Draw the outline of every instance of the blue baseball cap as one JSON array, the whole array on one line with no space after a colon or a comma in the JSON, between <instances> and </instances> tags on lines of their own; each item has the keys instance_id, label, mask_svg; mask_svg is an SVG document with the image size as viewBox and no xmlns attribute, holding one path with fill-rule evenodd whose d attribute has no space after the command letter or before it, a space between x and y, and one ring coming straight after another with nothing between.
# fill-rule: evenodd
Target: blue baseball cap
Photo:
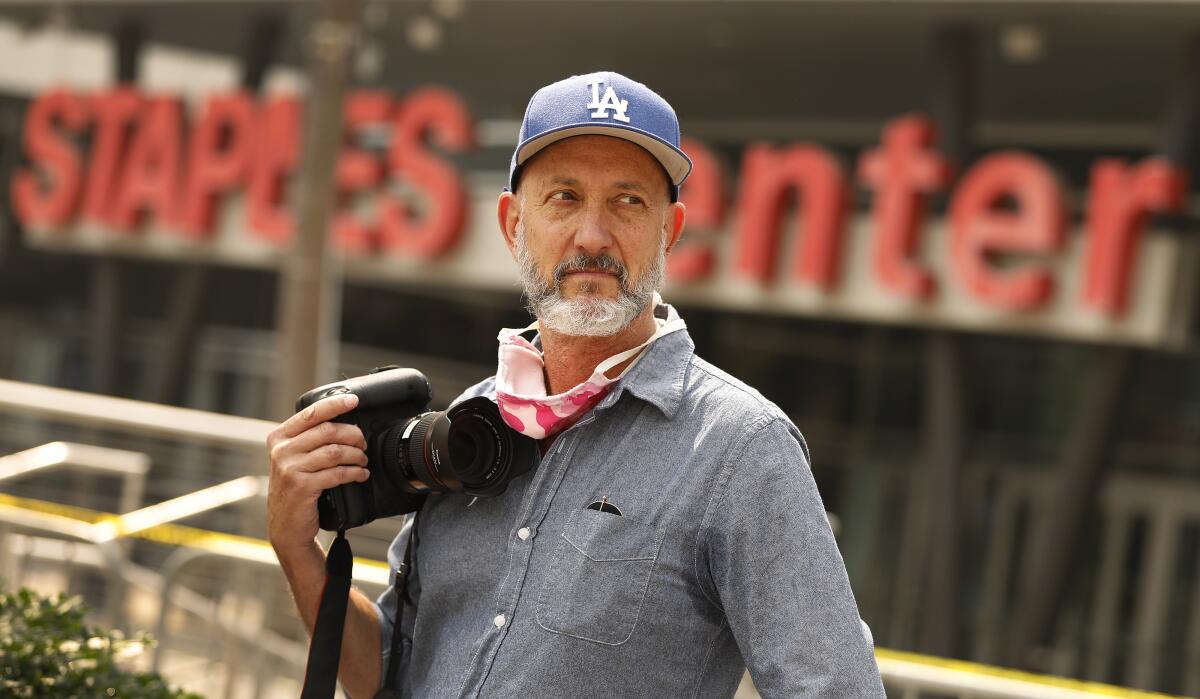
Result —
<instances>
[{"instance_id":1,"label":"blue baseball cap","mask_svg":"<svg viewBox=\"0 0 1200 699\"><path fill-rule=\"evenodd\" d=\"M539 151L560 140L578 135L606 135L631 141L648 151L663 167L671 184L671 202L678 200L680 186L691 172L692 162L680 147L680 131L676 114L668 102L645 85L614 72L604 71L570 77L542 88L533 95L527 107L519 136L519 143L512 156L508 191L515 191L522 166Z\"/></svg>"}]
</instances>

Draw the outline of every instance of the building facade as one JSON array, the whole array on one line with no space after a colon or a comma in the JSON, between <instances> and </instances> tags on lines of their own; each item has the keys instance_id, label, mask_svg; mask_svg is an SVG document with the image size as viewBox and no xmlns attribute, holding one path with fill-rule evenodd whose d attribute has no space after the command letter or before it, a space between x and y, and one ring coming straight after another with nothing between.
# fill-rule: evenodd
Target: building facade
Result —
<instances>
[{"instance_id":1,"label":"building facade","mask_svg":"<svg viewBox=\"0 0 1200 699\"><path fill-rule=\"evenodd\" d=\"M495 330L528 322L493 215L526 99L536 87L566 75L611 67L653 86L675 105L696 169L684 189L690 231L672 258L664 297L681 309L700 353L777 401L806 434L861 609L879 644L1180 693L1200 693L1200 539L1200 379L1196 135L1200 133L1200 10L1189 3L1136 5L1110 3L462 2L366 3L345 104L330 241L336 260L336 352L327 358L329 377L390 363L419 367L432 378L439 405L495 369ZM37 4L0 11L1 168L9 195L0 266L0 377L252 416L279 417L270 392L281 362L276 332L277 272L295 236L305 110L304 46L315 8L307 3ZM30 438L19 424L4 433L5 447L19 448Z\"/></svg>"}]
</instances>

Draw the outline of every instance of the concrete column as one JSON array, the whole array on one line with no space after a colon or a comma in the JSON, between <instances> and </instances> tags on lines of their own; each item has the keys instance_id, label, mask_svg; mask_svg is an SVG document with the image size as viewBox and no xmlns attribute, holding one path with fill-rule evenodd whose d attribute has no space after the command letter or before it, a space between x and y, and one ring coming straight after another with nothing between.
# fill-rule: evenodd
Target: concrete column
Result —
<instances>
[{"instance_id":1,"label":"concrete column","mask_svg":"<svg viewBox=\"0 0 1200 699\"><path fill-rule=\"evenodd\" d=\"M315 23L307 40L310 52L309 87L304 118L305 128L299 195L295 206L298 233L280 271L277 322L279 367L273 416L280 419L292 413L295 398L324 379L333 379L340 322L339 266L328 252L328 233L333 201L333 172L341 138L342 106L349 66L349 55L361 18L361 0L325 0L322 4L322 18Z\"/></svg>"}]
</instances>

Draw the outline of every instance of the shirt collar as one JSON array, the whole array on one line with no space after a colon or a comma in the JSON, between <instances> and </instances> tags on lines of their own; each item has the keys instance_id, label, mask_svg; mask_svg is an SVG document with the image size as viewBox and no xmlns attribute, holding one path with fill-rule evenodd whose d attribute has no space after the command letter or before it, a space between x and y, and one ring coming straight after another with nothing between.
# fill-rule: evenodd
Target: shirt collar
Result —
<instances>
[{"instance_id":1,"label":"shirt collar","mask_svg":"<svg viewBox=\"0 0 1200 699\"><path fill-rule=\"evenodd\" d=\"M629 371L614 387L610 395L599 405L604 406L616 403L622 393L627 392L655 406L668 418L672 418L681 403L687 367L694 352L694 344L687 331L683 329L661 337L649 346L641 357ZM680 317L677 311L669 304L661 303L654 308L656 315L670 321Z\"/></svg>"}]
</instances>

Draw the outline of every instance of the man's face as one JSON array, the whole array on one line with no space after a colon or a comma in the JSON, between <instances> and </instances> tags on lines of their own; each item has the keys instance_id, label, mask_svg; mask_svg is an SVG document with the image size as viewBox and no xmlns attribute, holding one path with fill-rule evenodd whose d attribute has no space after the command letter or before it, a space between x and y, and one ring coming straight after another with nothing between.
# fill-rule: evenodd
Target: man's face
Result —
<instances>
[{"instance_id":1,"label":"man's face","mask_svg":"<svg viewBox=\"0 0 1200 699\"><path fill-rule=\"evenodd\" d=\"M657 161L641 147L619 138L589 135L569 138L549 146L525 164L515 204L519 211L514 244L530 310L546 328L571 335L606 336L620 332L644 311L662 280L666 252L677 236L676 226L682 228L682 205L671 204L666 176Z\"/></svg>"}]
</instances>

